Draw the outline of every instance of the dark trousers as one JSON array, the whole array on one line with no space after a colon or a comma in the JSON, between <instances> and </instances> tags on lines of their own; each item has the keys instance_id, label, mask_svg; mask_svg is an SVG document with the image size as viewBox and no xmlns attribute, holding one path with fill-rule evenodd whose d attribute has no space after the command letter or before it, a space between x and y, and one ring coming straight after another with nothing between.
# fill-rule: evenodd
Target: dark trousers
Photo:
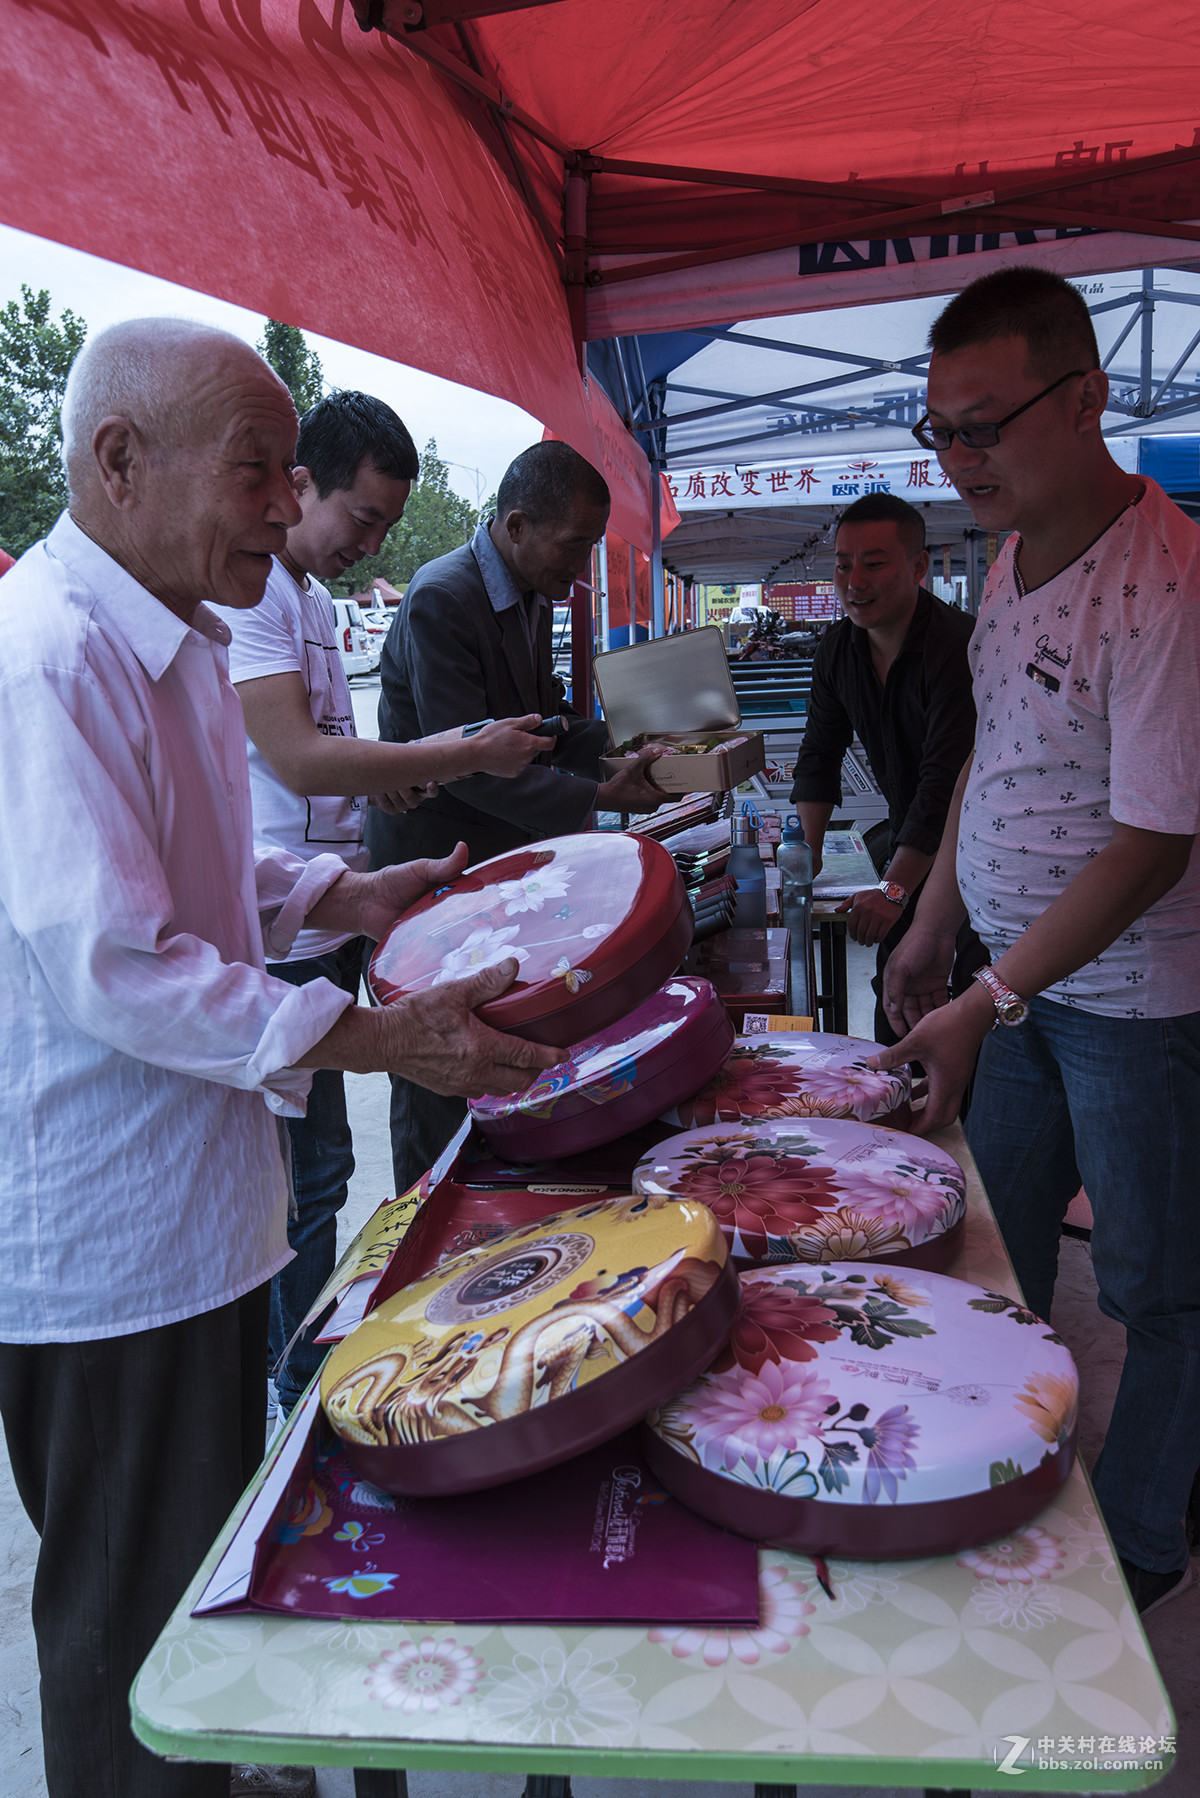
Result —
<instances>
[{"instance_id":1,"label":"dark trousers","mask_svg":"<svg viewBox=\"0 0 1200 1798\"><path fill-rule=\"evenodd\" d=\"M467 1100L460 1097L440 1095L397 1076L391 1076L390 1125L394 1179L397 1195L407 1191L433 1164L459 1128L468 1110Z\"/></svg>"},{"instance_id":2,"label":"dark trousers","mask_svg":"<svg viewBox=\"0 0 1200 1798\"><path fill-rule=\"evenodd\" d=\"M262 1457L265 1426L264 1362L269 1288L264 1284L238 1301L177 1324L100 1341L42 1345L0 1344L0 1407L18 1494L41 1540L31 1606L41 1675L43 1749L49 1798L228 1798L229 1768L210 1764L168 1764L138 1745L130 1729L129 1691L139 1668Z\"/></svg>"},{"instance_id":3,"label":"dark trousers","mask_svg":"<svg viewBox=\"0 0 1200 1798\"><path fill-rule=\"evenodd\" d=\"M288 1120L295 1212L288 1221L288 1240L296 1256L272 1281L269 1347L269 1360L283 1413L289 1413L326 1356L329 1347L312 1341L312 1328L297 1340L281 1369L277 1364L336 1264L337 1215L346 1202L354 1164L351 1133L347 1118L344 1077L340 1071L320 1070L315 1073L305 1118ZM363 938L355 938L322 956L268 966L269 973L299 987L323 976L353 996L357 996L363 960Z\"/></svg>"},{"instance_id":4,"label":"dark trousers","mask_svg":"<svg viewBox=\"0 0 1200 1798\"><path fill-rule=\"evenodd\" d=\"M1042 1319L1050 1316L1063 1216L1082 1182L1093 1208L1091 1252L1101 1310L1126 1328L1126 1354L1104 1448L1093 1472L1097 1498L1119 1553L1138 1567L1166 1574L1182 1569L1188 1557L1184 1518L1200 1459L1200 1236L1196 1216L1196 1170L1200 1162L1200 1013L1160 1019L1103 1017L1044 998L1034 998L1025 1023L992 1030L983 1042L967 1136L1027 1303Z\"/></svg>"}]
</instances>

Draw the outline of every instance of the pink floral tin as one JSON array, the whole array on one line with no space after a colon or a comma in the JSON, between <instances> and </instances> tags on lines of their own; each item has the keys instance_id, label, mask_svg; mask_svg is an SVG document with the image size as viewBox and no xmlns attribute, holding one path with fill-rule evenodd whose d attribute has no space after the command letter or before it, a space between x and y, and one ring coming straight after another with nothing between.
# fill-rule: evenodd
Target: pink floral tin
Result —
<instances>
[{"instance_id":1,"label":"pink floral tin","mask_svg":"<svg viewBox=\"0 0 1200 1798\"><path fill-rule=\"evenodd\" d=\"M594 833L545 840L483 863L411 908L379 943L371 960L368 979L374 998L386 1005L406 994L426 990L512 958L520 964L517 978L508 990L479 1008L480 1019L497 1029L563 1048L610 1026L649 997L678 966L692 941L692 914L676 864L662 845L632 833Z\"/></svg>"},{"instance_id":2,"label":"pink floral tin","mask_svg":"<svg viewBox=\"0 0 1200 1798\"><path fill-rule=\"evenodd\" d=\"M704 1087L676 1107L669 1120L687 1129L713 1123L799 1116L845 1118L906 1128L910 1122L911 1075L907 1065L887 1072L866 1068L866 1059L881 1051L882 1045L848 1036L798 1032L738 1036L724 1064Z\"/></svg>"},{"instance_id":3,"label":"pink floral tin","mask_svg":"<svg viewBox=\"0 0 1200 1798\"><path fill-rule=\"evenodd\" d=\"M523 1093L474 1101L470 1107L478 1128L496 1154L529 1161L578 1155L646 1124L707 1081L725 1059L733 1042L733 1029L721 1000L709 981L677 975L615 1025L572 1047L567 1059L544 1073Z\"/></svg>"},{"instance_id":4,"label":"pink floral tin","mask_svg":"<svg viewBox=\"0 0 1200 1798\"><path fill-rule=\"evenodd\" d=\"M700 1204L628 1197L601 1200L525 1224L499 1239L451 1259L383 1301L332 1351L321 1374L322 1403L356 1473L384 1490L420 1496L475 1490L539 1471L583 1452L628 1427L709 1365L726 1340L739 1306L738 1283L713 1216Z\"/></svg>"},{"instance_id":5,"label":"pink floral tin","mask_svg":"<svg viewBox=\"0 0 1200 1798\"><path fill-rule=\"evenodd\" d=\"M947 1267L959 1249L965 1213L965 1178L957 1162L948 1153L913 1135L839 1119L800 1118L738 1125L716 1125L684 1132L659 1144L634 1170L634 1190L665 1197L698 1200L710 1207L726 1236L736 1265L743 1268L768 1262L891 1261L937 1270Z\"/></svg>"},{"instance_id":6,"label":"pink floral tin","mask_svg":"<svg viewBox=\"0 0 1200 1798\"><path fill-rule=\"evenodd\" d=\"M702 1376L647 1417L641 1444L652 1469L669 1491L706 1517L735 1532L804 1553L874 1560L957 1553L1025 1525L1045 1507L1069 1475L1073 1457L1079 1380L1071 1354L1047 1326L1012 1298L936 1274L844 1262L816 1268L774 1267L742 1275L743 1309L728 1345Z\"/></svg>"}]
</instances>

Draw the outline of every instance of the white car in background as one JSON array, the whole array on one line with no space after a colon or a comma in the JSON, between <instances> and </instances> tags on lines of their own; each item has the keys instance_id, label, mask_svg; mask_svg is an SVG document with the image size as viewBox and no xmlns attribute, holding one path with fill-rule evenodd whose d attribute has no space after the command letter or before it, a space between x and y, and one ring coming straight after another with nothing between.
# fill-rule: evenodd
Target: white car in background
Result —
<instances>
[{"instance_id":1,"label":"white car in background","mask_svg":"<svg viewBox=\"0 0 1200 1798\"><path fill-rule=\"evenodd\" d=\"M335 598L333 602L336 628L335 639L347 678L373 673L379 665L379 651L365 625L362 612L356 600Z\"/></svg>"},{"instance_id":2,"label":"white car in background","mask_svg":"<svg viewBox=\"0 0 1200 1798\"><path fill-rule=\"evenodd\" d=\"M396 608L381 607L362 611L363 622L374 658L374 669L379 669L383 644L396 613Z\"/></svg>"}]
</instances>

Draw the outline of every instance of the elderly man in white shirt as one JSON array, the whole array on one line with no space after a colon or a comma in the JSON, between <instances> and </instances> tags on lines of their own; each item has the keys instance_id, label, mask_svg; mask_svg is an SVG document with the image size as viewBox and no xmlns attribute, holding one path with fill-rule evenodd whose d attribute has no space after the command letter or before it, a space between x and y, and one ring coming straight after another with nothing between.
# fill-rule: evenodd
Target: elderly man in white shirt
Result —
<instances>
[{"instance_id":1,"label":"elderly man in white shirt","mask_svg":"<svg viewBox=\"0 0 1200 1798\"><path fill-rule=\"evenodd\" d=\"M472 1010L511 981L515 964L370 1012L326 980L296 988L266 974L265 955L284 957L302 924L376 936L419 895L462 869L466 853L365 876L330 854L307 862L276 850L254 862L243 716L227 674L228 629L203 602L253 607L299 510L288 480L297 422L286 388L243 342L170 320L142 320L102 333L75 362L63 411L71 508L0 585L0 733L9 747L0 797L0 1401L19 1495L42 1538L34 1595L50 1798L225 1798L229 1769L160 1763L132 1739L126 1697L134 1673L262 1453L268 1280L289 1258L279 1119L302 1114L313 1068L399 1071L447 1094L518 1090L556 1053L487 1030Z\"/></svg>"}]
</instances>

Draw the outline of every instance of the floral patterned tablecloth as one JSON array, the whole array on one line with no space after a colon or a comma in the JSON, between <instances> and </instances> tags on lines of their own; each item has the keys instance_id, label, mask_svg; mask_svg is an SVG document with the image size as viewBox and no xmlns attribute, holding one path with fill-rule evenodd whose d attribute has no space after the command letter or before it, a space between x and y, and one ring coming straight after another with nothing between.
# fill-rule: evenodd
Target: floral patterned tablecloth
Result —
<instances>
[{"instance_id":1,"label":"floral patterned tablecloth","mask_svg":"<svg viewBox=\"0 0 1200 1798\"><path fill-rule=\"evenodd\" d=\"M192 1619L188 1610L220 1551L217 1545L144 1666L133 1691L135 1730L154 1749L200 1758L792 1783L1009 1789L1019 1777L1036 1790L1129 1791L1153 1784L1169 1769L1174 1754L1174 1720L1082 1469L1077 1467L1057 1500L1034 1524L993 1545L954 1557L899 1563L831 1563L832 1602L806 1558L768 1549L760 1553L761 1608L759 1628L389 1625L244 1616ZM1006 1297L1020 1296L960 1131L939 1136L968 1176L968 1229L955 1273Z\"/></svg>"}]
</instances>

